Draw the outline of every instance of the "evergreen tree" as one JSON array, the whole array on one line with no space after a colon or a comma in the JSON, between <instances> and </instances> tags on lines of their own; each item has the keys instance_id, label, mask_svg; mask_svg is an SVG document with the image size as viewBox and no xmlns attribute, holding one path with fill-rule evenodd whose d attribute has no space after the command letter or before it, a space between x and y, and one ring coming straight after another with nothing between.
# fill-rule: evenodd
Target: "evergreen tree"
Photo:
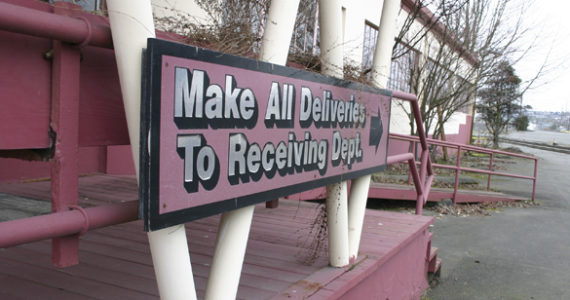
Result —
<instances>
[{"instance_id":1,"label":"evergreen tree","mask_svg":"<svg viewBox=\"0 0 570 300\"><path fill-rule=\"evenodd\" d=\"M520 95L520 87L521 79L515 73L514 69L508 61L501 61L496 67L484 83L478 94L478 98L477 111L481 114L481 118L484 122L489 133L491 134L494 147L498 147L500 134L506 129L513 119L516 113L520 110L520 106L518 102Z\"/></svg>"}]
</instances>

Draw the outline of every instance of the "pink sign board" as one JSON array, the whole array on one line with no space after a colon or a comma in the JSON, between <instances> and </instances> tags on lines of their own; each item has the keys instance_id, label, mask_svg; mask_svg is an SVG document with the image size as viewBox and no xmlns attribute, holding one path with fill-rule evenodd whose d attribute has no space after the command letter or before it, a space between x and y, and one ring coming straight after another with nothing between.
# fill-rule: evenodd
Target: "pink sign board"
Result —
<instances>
[{"instance_id":1,"label":"pink sign board","mask_svg":"<svg viewBox=\"0 0 570 300\"><path fill-rule=\"evenodd\" d=\"M149 39L143 73L143 95L141 113L141 176L140 180L141 212L145 220L145 230L154 230L288 195L384 170L386 164L391 92L360 84L328 77L313 73L155 39Z\"/></svg>"}]
</instances>

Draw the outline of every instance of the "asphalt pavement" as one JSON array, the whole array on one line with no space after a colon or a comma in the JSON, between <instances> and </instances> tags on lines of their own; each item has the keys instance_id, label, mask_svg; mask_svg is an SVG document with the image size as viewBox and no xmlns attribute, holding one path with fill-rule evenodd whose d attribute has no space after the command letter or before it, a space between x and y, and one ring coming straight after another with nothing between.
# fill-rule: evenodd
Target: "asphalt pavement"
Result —
<instances>
[{"instance_id":1,"label":"asphalt pavement","mask_svg":"<svg viewBox=\"0 0 570 300\"><path fill-rule=\"evenodd\" d=\"M497 212L492 212L490 216L474 216L458 217L446 215L442 216L437 215L432 231L434 235L432 244L439 248L439 257L443 258L443 264L438 284L427 291L422 299L570 299L570 155L517 146L525 152L539 157L539 161L536 198L540 205L527 208L507 208ZM492 188L519 196L530 197L531 181L497 178L492 181ZM533 166L531 161L516 160L516 162L506 165L507 171L517 170L531 172Z\"/></svg>"}]
</instances>

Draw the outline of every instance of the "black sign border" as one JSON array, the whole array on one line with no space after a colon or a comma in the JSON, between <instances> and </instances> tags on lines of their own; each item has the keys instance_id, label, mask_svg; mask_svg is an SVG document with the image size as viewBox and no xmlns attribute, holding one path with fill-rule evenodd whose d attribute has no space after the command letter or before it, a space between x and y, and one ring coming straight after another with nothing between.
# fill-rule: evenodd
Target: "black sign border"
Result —
<instances>
[{"instance_id":1,"label":"black sign border","mask_svg":"<svg viewBox=\"0 0 570 300\"><path fill-rule=\"evenodd\" d=\"M272 200L280 197L297 193L386 170L386 164L302 183L240 197L229 198L221 201L161 214L159 214L159 162L161 85L162 59L163 55L197 60L293 78L389 96L391 106L392 94L390 90L380 89L354 82L325 76L320 74L246 58L217 52L188 45L159 39L149 38L147 42L147 49L143 51L143 62L141 94L141 109L139 171L139 215L144 221L144 231L153 231L255 204ZM384 134L389 134L389 121L388 127ZM388 141L386 147L386 156L388 152Z\"/></svg>"}]
</instances>

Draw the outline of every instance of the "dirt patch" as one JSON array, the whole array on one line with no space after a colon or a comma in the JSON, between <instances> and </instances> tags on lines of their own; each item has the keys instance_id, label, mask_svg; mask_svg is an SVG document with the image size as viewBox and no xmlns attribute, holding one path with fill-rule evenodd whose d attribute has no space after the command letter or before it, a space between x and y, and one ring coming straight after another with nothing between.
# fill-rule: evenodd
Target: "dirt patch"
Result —
<instances>
[{"instance_id":1,"label":"dirt patch","mask_svg":"<svg viewBox=\"0 0 570 300\"><path fill-rule=\"evenodd\" d=\"M446 168L433 167L435 176L431 187L442 188L449 188L453 189L455 185L455 175L456 157L450 156L447 160L443 160L440 156L431 161L437 164L450 166ZM372 178L373 182L392 184L414 184L410 181L409 172L409 166L405 163L389 165L385 171L381 173L374 174ZM486 190L488 175L484 173L461 171L459 179L459 189L474 190ZM489 171L490 158L489 154L470 151L466 151L462 153L461 162L461 166L465 168L476 169L483 171ZM492 170L501 172L509 169L511 165L517 164L519 160L515 157L501 154L496 154L493 159L493 163ZM511 148L501 149L516 153L523 153L518 148L512 147Z\"/></svg>"},{"instance_id":2,"label":"dirt patch","mask_svg":"<svg viewBox=\"0 0 570 300\"><path fill-rule=\"evenodd\" d=\"M468 204L462 204L450 205L444 202L433 205L427 205L425 209L438 213L441 215L448 215L461 217L464 216L489 216L493 213L502 212L504 208L526 208L539 206L539 203L530 201L514 201L510 202L491 202Z\"/></svg>"}]
</instances>

